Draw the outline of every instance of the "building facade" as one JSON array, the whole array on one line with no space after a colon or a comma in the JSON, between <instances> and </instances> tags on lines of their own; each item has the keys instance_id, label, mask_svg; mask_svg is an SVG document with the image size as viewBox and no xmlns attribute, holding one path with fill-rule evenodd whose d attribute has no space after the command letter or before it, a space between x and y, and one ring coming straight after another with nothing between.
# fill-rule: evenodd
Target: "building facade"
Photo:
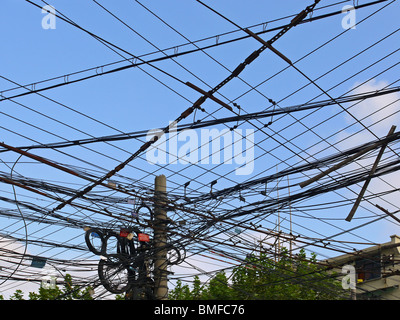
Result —
<instances>
[{"instance_id":1,"label":"building facade","mask_svg":"<svg viewBox=\"0 0 400 320\"><path fill-rule=\"evenodd\" d=\"M349 291L352 299L363 300L400 300L400 237L394 234L389 242L373 246L362 250L328 259L325 262L332 266L334 271L343 274L342 282L346 280L345 284L350 285L351 281L354 285L354 289Z\"/></svg>"}]
</instances>

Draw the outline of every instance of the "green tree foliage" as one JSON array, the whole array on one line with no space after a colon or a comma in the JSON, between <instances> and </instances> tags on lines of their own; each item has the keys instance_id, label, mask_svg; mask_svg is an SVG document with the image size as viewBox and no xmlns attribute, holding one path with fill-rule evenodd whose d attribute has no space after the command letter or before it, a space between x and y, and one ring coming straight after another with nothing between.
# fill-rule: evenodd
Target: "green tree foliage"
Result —
<instances>
[{"instance_id":1,"label":"green tree foliage","mask_svg":"<svg viewBox=\"0 0 400 320\"><path fill-rule=\"evenodd\" d=\"M89 287L82 289L78 286L73 286L72 279L71 275L67 274L64 278L64 284L63 288L58 287L57 285L51 288L40 287L38 292L28 292L28 300L92 300L90 293L92 289ZM25 300L23 291L17 289L14 294L10 296L9 300ZM0 296L0 300L4 300L3 296Z\"/></svg>"},{"instance_id":2,"label":"green tree foliage","mask_svg":"<svg viewBox=\"0 0 400 320\"><path fill-rule=\"evenodd\" d=\"M178 280L175 288L171 290L169 298L172 300L221 300L225 299L234 300L253 300L257 299L268 300L330 300L347 298L346 293L341 286L341 282L337 280L336 276L317 263L316 256L312 255L308 260L303 249L295 258L291 258L287 250L283 249L279 261L275 261L262 253L258 256L251 256L247 258L245 263L233 269L229 277L229 281L225 272L221 272L215 275L208 283L201 285L198 277L194 278L192 289Z\"/></svg>"}]
</instances>

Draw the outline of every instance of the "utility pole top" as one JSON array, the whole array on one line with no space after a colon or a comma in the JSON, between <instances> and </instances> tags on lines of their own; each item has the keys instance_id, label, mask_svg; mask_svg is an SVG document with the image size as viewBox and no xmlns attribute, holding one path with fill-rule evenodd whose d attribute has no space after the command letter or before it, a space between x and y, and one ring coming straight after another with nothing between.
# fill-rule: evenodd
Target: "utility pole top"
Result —
<instances>
[{"instance_id":1,"label":"utility pole top","mask_svg":"<svg viewBox=\"0 0 400 320\"><path fill-rule=\"evenodd\" d=\"M160 176L156 176L155 181L155 191L162 192L166 192L166 179L165 175L158 175Z\"/></svg>"}]
</instances>

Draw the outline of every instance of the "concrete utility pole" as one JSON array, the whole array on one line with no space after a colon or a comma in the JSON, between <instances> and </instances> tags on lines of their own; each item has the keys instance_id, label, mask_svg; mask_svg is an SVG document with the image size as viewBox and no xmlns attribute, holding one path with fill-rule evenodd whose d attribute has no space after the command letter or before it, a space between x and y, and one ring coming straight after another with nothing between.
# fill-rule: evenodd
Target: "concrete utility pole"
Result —
<instances>
[{"instance_id":1,"label":"concrete utility pole","mask_svg":"<svg viewBox=\"0 0 400 320\"><path fill-rule=\"evenodd\" d=\"M166 193L166 178L163 174L155 178L155 195L154 234L154 247L155 251L154 270L155 298L158 300L168 300L167 257L167 251L166 247L167 239L167 234L166 230L167 226L167 213L165 209L167 196Z\"/></svg>"}]
</instances>

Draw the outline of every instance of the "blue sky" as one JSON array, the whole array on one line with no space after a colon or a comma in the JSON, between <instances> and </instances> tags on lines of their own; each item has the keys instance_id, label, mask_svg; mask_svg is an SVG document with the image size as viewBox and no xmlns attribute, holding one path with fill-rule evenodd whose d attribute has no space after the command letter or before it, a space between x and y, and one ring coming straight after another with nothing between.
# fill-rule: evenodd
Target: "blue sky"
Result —
<instances>
[{"instance_id":1,"label":"blue sky","mask_svg":"<svg viewBox=\"0 0 400 320\"><path fill-rule=\"evenodd\" d=\"M124 59L141 56L146 60L164 56L158 50L164 48L167 55L196 48L190 41L201 47L244 36L243 31L194 0L152 1L109 1L53 0L47 3L80 26L124 50L118 54L84 32L57 18L55 29L43 29L42 22L47 14L24 0L4 0L0 16L2 49L0 53L0 90L6 98L26 91L17 87L36 83L35 89L76 79L129 64ZM199 98L200 94L184 84L187 80L207 91L224 79L250 54L261 46L256 40L248 38L153 64L164 73L148 65L129 69L44 91L40 95L32 94L1 102L1 141L13 146L25 146L104 136L165 127ZM211 181L217 179L216 190L261 177L300 163L332 154L385 135L393 124L398 122L398 93L357 105L346 112L338 105L311 112L301 112L274 118L270 128L261 127L268 119L240 124L239 129L254 129L256 159L253 173L245 176L234 175L235 164L189 166L175 163L160 167L149 164L143 155L120 173L151 188L157 174L167 174L169 188L173 194L182 195L184 183L191 179L190 191L192 195L208 194ZM356 29L344 30L342 23L346 13L296 26L273 45L287 56L305 74L333 97L344 95L357 86L356 94L398 85L398 20L399 12L398 3L387 1L355 10ZM272 108L267 98L279 102L277 108L328 99L327 95L305 78L267 49L237 77L217 92L216 97L227 103L236 102L247 114ZM284 25L312 1L234 1L204 2L238 25L259 32ZM143 139L91 144L86 148L76 146L58 150L35 150L34 153L62 164L77 166L100 176L126 159L143 145ZM294 233L319 239L331 236L374 219L382 213L368 204L361 208L353 222L343 221L352 203L342 207L306 212L293 210ZM21 175L46 181L60 181L64 185L81 188L86 182L43 165L23 162L23 157L14 169ZM336 238L341 241L371 243L388 241L391 234L398 232L392 221L382 220ZM78 244L84 242L79 232L68 234L63 230L52 231L30 224L30 230L39 232L34 236ZM233 116L230 112L208 99L202 106L207 112L193 114L181 123ZM359 186L311 199L305 204L332 202L355 198ZM329 1L320 1L313 16L342 10L344 5L365 4L369 1ZM397 172L371 184L369 192L393 190L397 188ZM24 236L21 220L14 224L4 218L1 223L4 234ZM19 156L8 152L2 154L3 172L8 172ZM396 192L379 199L391 212L397 210ZM277 215L260 220L266 229L276 228ZM322 257L336 255L335 251L309 247L311 252L318 250ZM300 190L294 186L291 190L284 189L280 195L273 191L270 196L274 198ZM282 215L282 229L288 233L288 218L286 210ZM11 199L12 188L3 183L0 188ZM242 205L239 200L221 205L227 209ZM247 202L260 201L259 195L248 193ZM265 40L271 39L277 30L259 35ZM48 255L42 249L31 246L34 253ZM50 255L60 259L66 254L50 251ZM385 160L392 159L395 153L388 151ZM30 195L18 188L18 196ZM300 175L295 178L298 183L304 178ZM38 6L45 6L43 2L36 0ZM284 178L279 185L289 183Z\"/></svg>"}]
</instances>

